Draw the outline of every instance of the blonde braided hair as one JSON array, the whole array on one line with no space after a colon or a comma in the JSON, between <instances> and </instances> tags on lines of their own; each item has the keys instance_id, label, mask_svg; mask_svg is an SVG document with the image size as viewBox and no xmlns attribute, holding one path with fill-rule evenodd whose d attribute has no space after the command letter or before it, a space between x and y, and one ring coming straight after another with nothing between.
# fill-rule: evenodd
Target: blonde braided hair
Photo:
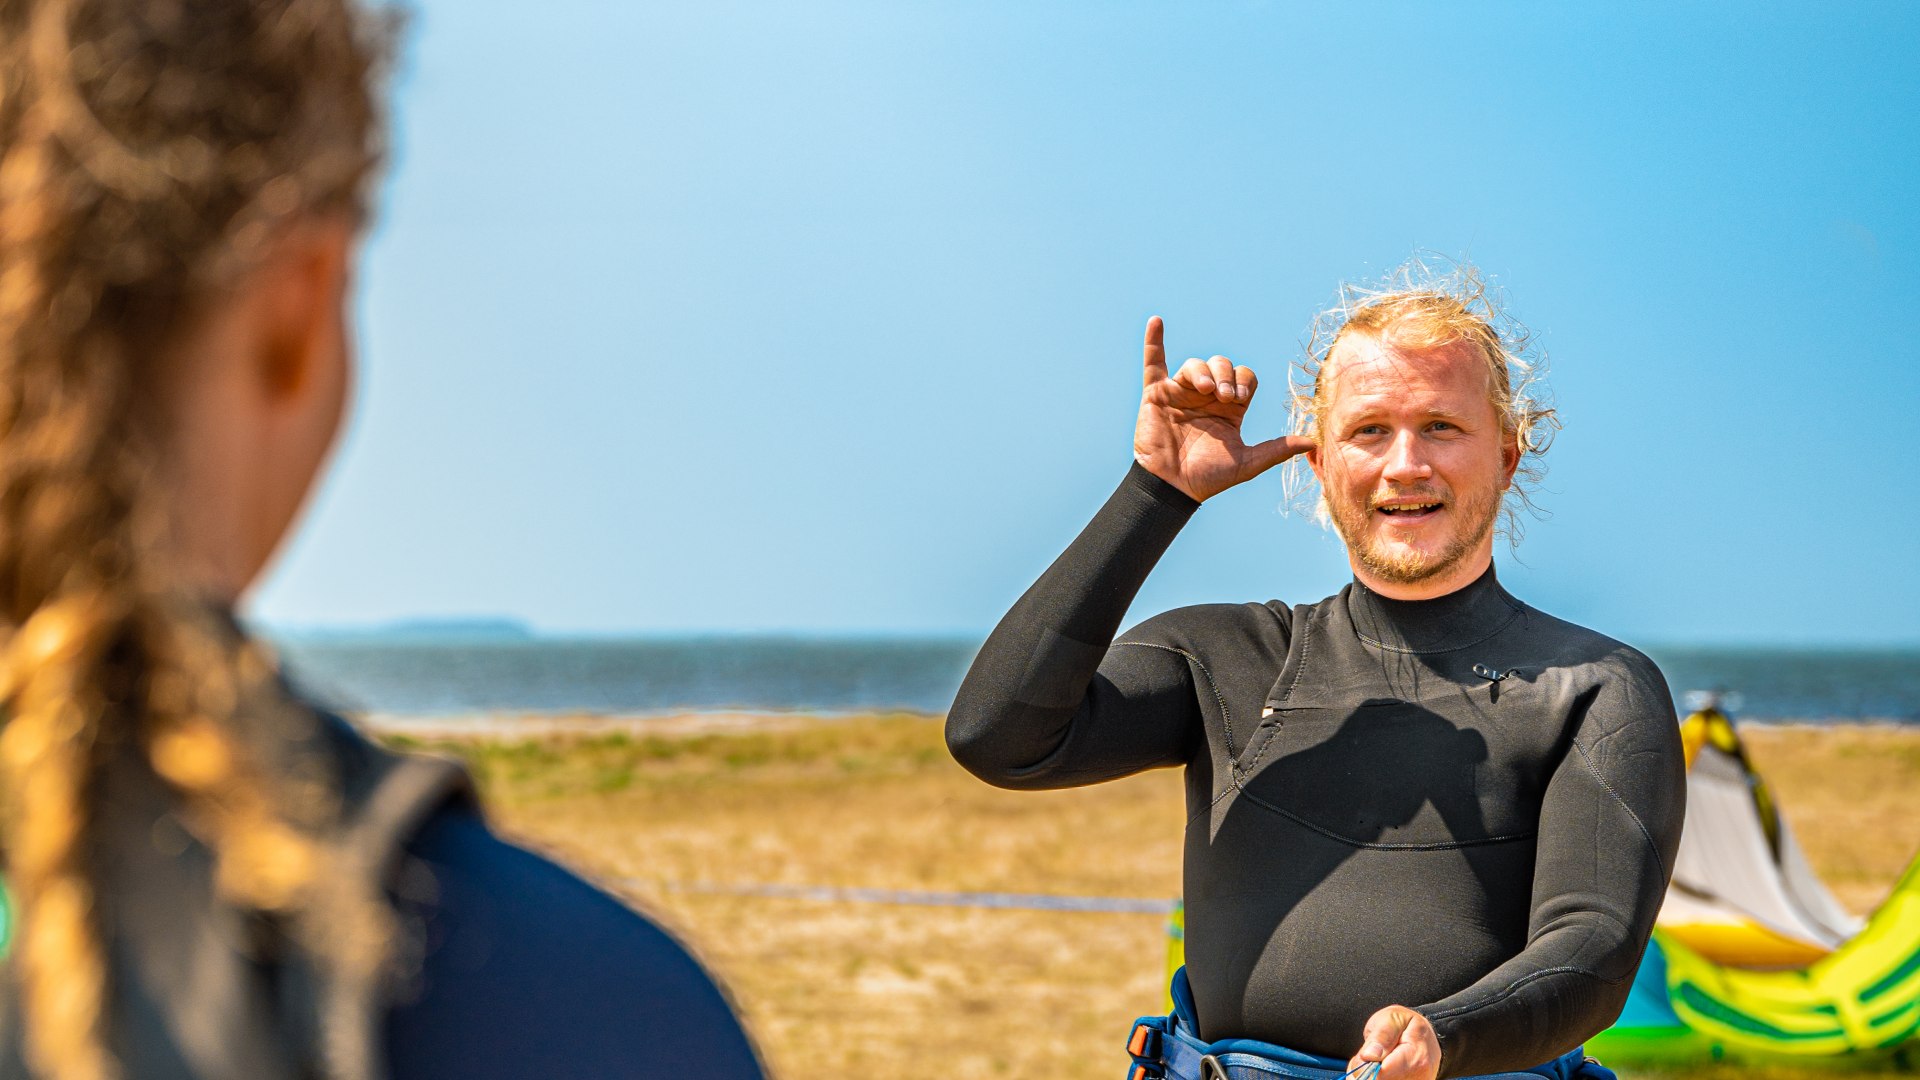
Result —
<instances>
[{"instance_id":1,"label":"blonde braided hair","mask_svg":"<svg viewBox=\"0 0 1920 1080\"><path fill-rule=\"evenodd\" d=\"M378 898L344 891L319 828L335 814L327 778L289 765L285 751L310 715L283 700L271 661L186 589L170 564L153 466L156 442L143 401L150 357L259 255L282 226L310 214L359 211L382 133L372 86L389 24L354 11L349 0L0 0L0 698L5 870L19 910L13 962L31 1068L57 1080L106 1080L119 1073L105 1040L109 974L98 900L98 790L108 754L133 751L177 794L180 817L215 856L217 889L235 905L282 916L298 941L335 972L366 974L379 964L386 927Z\"/></svg>"}]
</instances>

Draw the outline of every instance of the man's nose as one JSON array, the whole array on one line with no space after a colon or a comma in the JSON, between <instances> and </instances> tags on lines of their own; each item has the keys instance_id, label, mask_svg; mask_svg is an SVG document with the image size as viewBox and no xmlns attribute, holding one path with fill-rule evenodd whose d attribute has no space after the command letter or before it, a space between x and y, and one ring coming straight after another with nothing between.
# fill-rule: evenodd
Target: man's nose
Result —
<instances>
[{"instance_id":1,"label":"man's nose","mask_svg":"<svg viewBox=\"0 0 1920 1080\"><path fill-rule=\"evenodd\" d=\"M1432 476L1432 469L1425 459L1417 432L1410 430L1397 431L1388 447L1382 478L1393 482L1404 483L1426 480Z\"/></svg>"}]
</instances>

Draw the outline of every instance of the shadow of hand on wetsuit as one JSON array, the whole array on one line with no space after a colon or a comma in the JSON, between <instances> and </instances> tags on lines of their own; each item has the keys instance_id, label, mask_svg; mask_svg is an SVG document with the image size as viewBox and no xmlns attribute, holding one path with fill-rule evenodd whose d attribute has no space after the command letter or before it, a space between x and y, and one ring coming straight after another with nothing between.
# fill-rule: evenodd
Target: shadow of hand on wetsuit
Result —
<instances>
[{"instance_id":1,"label":"shadow of hand on wetsuit","mask_svg":"<svg viewBox=\"0 0 1920 1080\"><path fill-rule=\"evenodd\" d=\"M1306 706L1278 710L1244 750L1238 787L1188 829L1208 828L1210 836L1188 838L1186 937L1188 969L1205 1038L1251 1037L1345 1060L1359 1046L1363 1024L1376 1009L1391 1003L1416 1005L1439 999L1478 977L1524 943L1531 894L1510 884L1531 878L1532 845L1489 831L1490 816L1511 829L1514 815L1482 802L1491 792L1478 775L1489 757L1486 739L1421 706L1400 700L1377 700L1342 709Z\"/></svg>"}]
</instances>

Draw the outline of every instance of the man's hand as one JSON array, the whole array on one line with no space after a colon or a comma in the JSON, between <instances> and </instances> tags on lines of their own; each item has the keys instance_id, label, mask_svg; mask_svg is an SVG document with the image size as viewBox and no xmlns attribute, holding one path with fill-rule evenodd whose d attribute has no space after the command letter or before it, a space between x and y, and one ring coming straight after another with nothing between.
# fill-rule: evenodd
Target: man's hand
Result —
<instances>
[{"instance_id":1,"label":"man's hand","mask_svg":"<svg viewBox=\"0 0 1920 1080\"><path fill-rule=\"evenodd\" d=\"M1134 443L1135 459L1148 470L1200 502L1313 447L1311 439L1286 435L1250 446L1242 441L1241 424L1258 382L1252 370L1217 355L1206 361L1191 359L1169 377L1163 340L1163 322L1157 315L1147 323L1144 348L1144 386Z\"/></svg>"},{"instance_id":2,"label":"man's hand","mask_svg":"<svg viewBox=\"0 0 1920 1080\"><path fill-rule=\"evenodd\" d=\"M1377 1080L1435 1080L1440 1062L1440 1049L1434 1029L1423 1015L1405 1006L1393 1005L1377 1011L1366 1023L1363 1034L1364 1046L1349 1062L1349 1069L1357 1069L1365 1062L1381 1062ZM1373 1069L1357 1075L1372 1080Z\"/></svg>"}]
</instances>

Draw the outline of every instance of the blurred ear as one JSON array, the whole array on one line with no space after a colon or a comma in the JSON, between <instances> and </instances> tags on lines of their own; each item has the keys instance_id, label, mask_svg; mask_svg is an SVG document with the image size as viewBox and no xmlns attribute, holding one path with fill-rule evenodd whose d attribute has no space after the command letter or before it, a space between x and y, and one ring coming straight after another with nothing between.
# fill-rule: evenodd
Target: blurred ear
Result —
<instances>
[{"instance_id":1,"label":"blurred ear","mask_svg":"<svg viewBox=\"0 0 1920 1080\"><path fill-rule=\"evenodd\" d=\"M270 405L294 404L317 385L332 381L321 367L345 362L342 320L356 230L353 222L342 216L311 219L295 223L278 238L267 258L253 272L251 284L255 302L256 362L259 388Z\"/></svg>"},{"instance_id":2,"label":"blurred ear","mask_svg":"<svg viewBox=\"0 0 1920 1080\"><path fill-rule=\"evenodd\" d=\"M1502 448L1503 477L1502 488L1504 490L1511 486L1522 456L1519 444L1518 433L1505 438Z\"/></svg>"}]
</instances>

